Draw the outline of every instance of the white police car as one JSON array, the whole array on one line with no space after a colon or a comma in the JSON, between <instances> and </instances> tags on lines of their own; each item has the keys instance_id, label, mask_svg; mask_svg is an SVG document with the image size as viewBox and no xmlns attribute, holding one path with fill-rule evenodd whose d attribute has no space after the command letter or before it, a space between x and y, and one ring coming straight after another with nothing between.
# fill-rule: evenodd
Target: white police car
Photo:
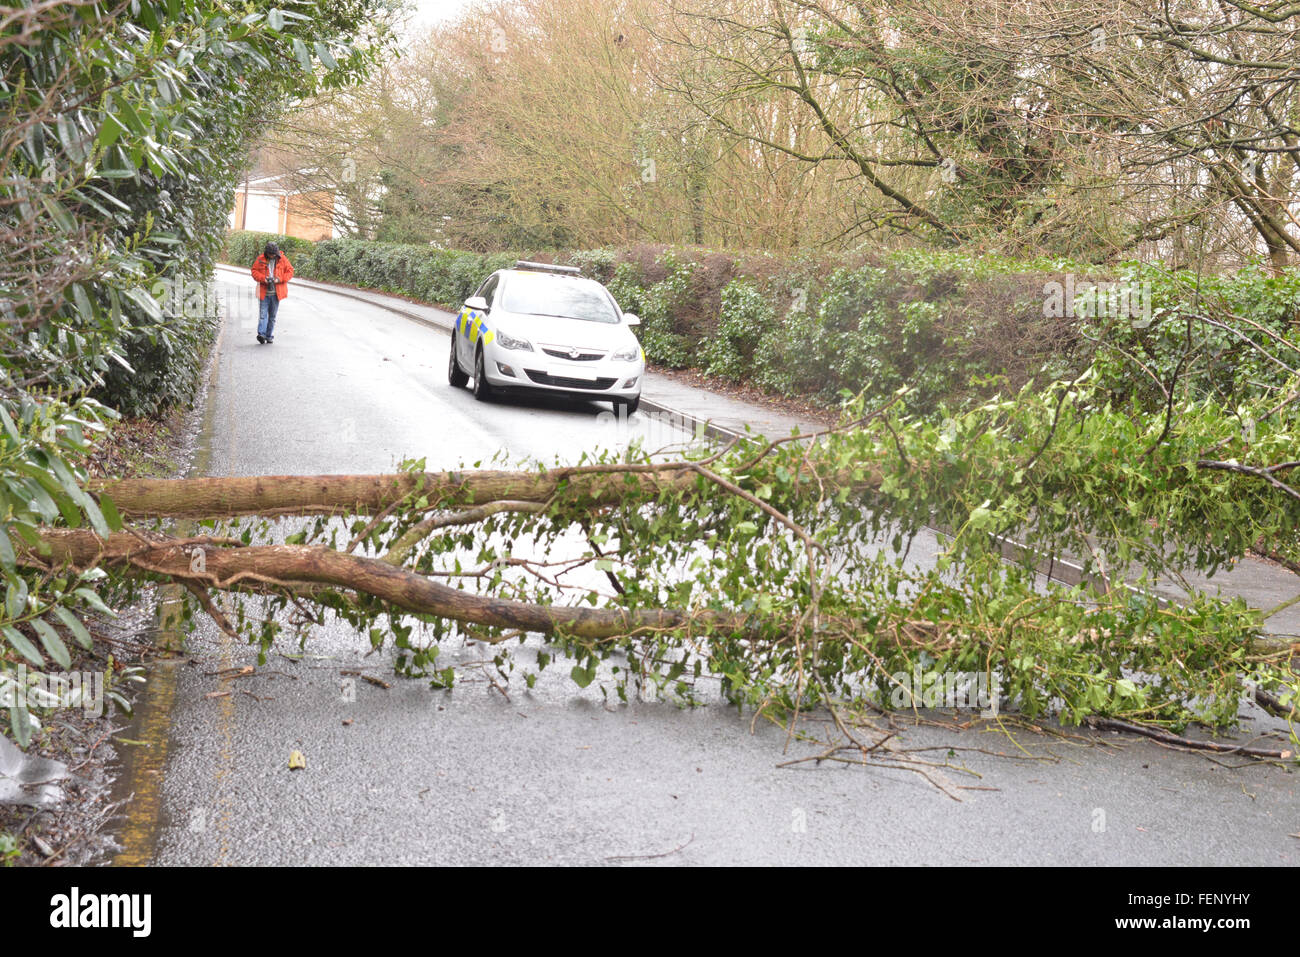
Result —
<instances>
[{"instance_id":1,"label":"white police car","mask_svg":"<svg viewBox=\"0 0 1300 957\"><path fill-rule=\"evenodd\" d=\"M481 401L502 390L532 390L608 400L633 412L638 408L645 365L644 354L632 329L641 322L633 313L623 313L608 290L599 282L581 276L579 269L520 261L515 267L494 272L463 305L453 330L448 372L449 383L463 388L472 376L474 395Z\"/></svg>"}]
</instances>

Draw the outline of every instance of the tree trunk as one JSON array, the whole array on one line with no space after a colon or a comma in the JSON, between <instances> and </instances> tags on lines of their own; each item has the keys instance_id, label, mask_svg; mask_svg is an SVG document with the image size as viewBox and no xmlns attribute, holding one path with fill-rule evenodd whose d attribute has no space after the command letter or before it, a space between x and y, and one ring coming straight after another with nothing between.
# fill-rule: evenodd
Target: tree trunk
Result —
<instances>
[{"instance_id":1,"label":"tree trunk","mask_svg":"<svg viewBox=\"0 0 1300 957\"><path fill-rule=\"evenodd\" d=\"M228 590L242 587L295 589L304 586L326 586L367 594L409 612L427 614L459 622L548 634L558 632L581 639L597 640L693 625L700 630L755 634L756 622L746 616L708 610L598 608L540 604L486 597L439 583L422 575L375 558L353 555L322 546L218 546L195 540L148 540L127 531L102 538L90 530L58 530L44 531L40 548L19 549L19 560L23 565L84 570L99 566L127 568L164 576L195 586Z\"/></svg>"},{"instance_id":2,"label":"tree trunk","mask_svg":"<svg viewBox=\"0 0 1300 957\"><path fill-rule=\"evenodd\" d=\"M688 468L679 465L654 468L608 466L552 469L545 471L459 471L373 475L268 476L219 478L95 480L87 485L89 492L110 498L124 518L158 517L195 518L288 514L330 514L369 512L383 509L411 494L428 497L430 507L470 507L506 500L543 503L559 499L591 505L616 504L630 492L651 493L671 489L683 490L695 482L697 476Z\"/></svg>"}]
</instances>

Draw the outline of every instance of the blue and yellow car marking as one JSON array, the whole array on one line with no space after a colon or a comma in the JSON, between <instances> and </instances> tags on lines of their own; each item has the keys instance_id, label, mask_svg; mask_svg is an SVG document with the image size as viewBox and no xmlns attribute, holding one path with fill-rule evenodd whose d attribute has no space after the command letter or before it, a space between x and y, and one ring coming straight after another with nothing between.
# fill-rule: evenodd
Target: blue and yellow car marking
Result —
<instances>
[{"instance_id":1,"label":"blue and yellow car marking","mask_svg":"<svg viewBox=\"0 0 1300 957\"><path fill-rule=\"evenodd\" d=\"M495 334L487 325L482 314L464 308L459 318L459 330L461 335L468 340L471 345L476 345L480 338L487 345L495 339Z\"/></svg>"}]
</instances>

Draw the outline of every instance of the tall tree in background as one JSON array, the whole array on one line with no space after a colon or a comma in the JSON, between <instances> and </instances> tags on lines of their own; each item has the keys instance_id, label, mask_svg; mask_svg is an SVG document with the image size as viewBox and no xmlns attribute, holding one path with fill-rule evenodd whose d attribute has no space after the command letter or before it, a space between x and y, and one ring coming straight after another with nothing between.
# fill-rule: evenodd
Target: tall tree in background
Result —
<instances>
[{"instance_id":1,"label":"tall tree in background","mask_svg":"<svg viewBox=\"0 0 1300 957\"><path fill-rule=\"evenodd\" d=\"M437 27L367 85L312 100L283 123L272 141L298 159L303 189L334 188L351 207L365 193L371 218L345 217L348 232L476 249L583 246L648 241L784 248L837 242L847 224L841 172L812 170L777 152L721 134L680 91L720 75L717 67L661 35L667 8L657 0L632 0L615 4L586 0L527 0L521 3L473 8L458 19ZM772 138L808 139L807 122L777 95L736 106L737 121L757 124Z\"/></svg>"},{"instance_id":2,"label":"tall tree in background","mask_svg":"<svg viewBox=\"0 0 1300 957\"><path fill-rule=\"evenodd\" d=\"M305 188L335 190L351 211L343 224L352 233L478 249L587 246L648 241L778 249L920 242L1061 255L1100 262L1140 256L1208 266L1263 255L1276 270L1293 260L1300 238L1291 196L1300 167L1296 53L1300 12L1283 3L1120 1L1103 9L1073 0L974 5L956 0L619 0L522 0L474 7L437 28L363 87L307 102L275 138L301 159Z\"/></svg>"},{"instance_id":3,"label":"tall tree in background","mask_svg":"<svg viewBox=\"0 0 1300 957\"><path fill-rule=\"evenodd\" d=\"M1240 259L1264 251L1276 269L1286 265L1300 240L1290 198L1297 167L1297 10L1294 5L1192 2L1155 5L1126 0L1104 10L1071 0L1034 0L1013 4L973 5L945 0L906 0L884 4L822 0L759 0L737 4L700 0L672 0L671 39L717 67L716 82L680 90L723 134L756 143L814 166L830 164L850 171L849 194L875 194L877 207L856 223L863 231L904 230L944 243L976 241L1015 250L1043 250L1100 260L1132 255L1148 243L1156 254L1186 255L1190 246ZM813 150L742 127L727 115L736 104L774 92L796 105L824 134Z\"/></svg>"}]
</instances>

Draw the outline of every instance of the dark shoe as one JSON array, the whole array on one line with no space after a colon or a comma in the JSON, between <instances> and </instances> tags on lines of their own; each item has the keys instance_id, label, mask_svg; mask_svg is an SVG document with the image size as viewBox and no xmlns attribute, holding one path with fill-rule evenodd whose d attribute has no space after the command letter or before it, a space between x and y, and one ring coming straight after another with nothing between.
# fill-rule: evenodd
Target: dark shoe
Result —
<instances>
[{"instance_id":1,"label":"dark shoe","mask_svg":"<svg viewBox=\"0 0 1300 957\"><path fill-rule=\"evenodd\" d=\"M272 344L274 341L273 337L267 337L264 341L268 344Z\"/></svg>"},{"instance_id":2,"label":"dark shoe","mask_svg":"<svg viewBox=\"0 0 1300 957\"><path fill-rule=\"evenodd\" d=\"M259 344L265 343L266 339L259 333L256 337Z\"/></svg>"}]
</instances>

